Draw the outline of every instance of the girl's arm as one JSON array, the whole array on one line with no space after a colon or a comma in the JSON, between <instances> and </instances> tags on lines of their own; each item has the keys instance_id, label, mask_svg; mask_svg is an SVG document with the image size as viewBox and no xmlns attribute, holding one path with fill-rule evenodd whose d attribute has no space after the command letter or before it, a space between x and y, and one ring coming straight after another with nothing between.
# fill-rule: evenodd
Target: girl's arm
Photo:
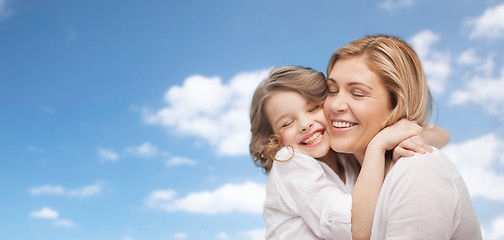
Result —
<instances>
[{"instance_id":1,"label":"girl's arm","mask_svg":"<svg viewBox=\"0 0 504 240\"><path fill-rule=\"evenodd\" d=\"M439 149L440 149L447 145L450 140L450 134L444 129L438 126L434 125L425 125L423 128L423 133L422 131L421 136L425 141L425 142Z\"/></svg>"},{"instance_id":2,"label":"girl's arm","mask_svg":"<svg viewBox=\"0 0 504 240\"><path fill-rule=\"evenodd\" d=\"M386 128L381 131L372 139L368 145L362 165L361 170L352 192L352 213L351 228L353 239L369 239L371 232L372 223L376 204L384 178L385 172L385 152L392 149L401 142L413 136L417 136L421 134L422 128L415 123L406 120L402 120ZM415 143L410 143L411 149L420 153L424 153L428 146L424 145L419 145Z\"/></svg>"}]
</instances>

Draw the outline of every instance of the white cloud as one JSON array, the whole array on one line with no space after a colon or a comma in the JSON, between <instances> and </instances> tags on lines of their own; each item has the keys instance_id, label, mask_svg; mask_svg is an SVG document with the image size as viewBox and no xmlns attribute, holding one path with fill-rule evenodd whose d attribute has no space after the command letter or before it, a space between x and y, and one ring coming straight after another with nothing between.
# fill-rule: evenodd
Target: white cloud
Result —
<instances>
[{"instance_id":1,"label":"white cloud","mask_svg":"<svg viewBox=\"0 0 504 240\"><path fill-rule=\"evenodd\" d=\"M30 194L35 195L47 194L52 195L62 195L64 192L64 188L60 186L46 185L44 185L39 187L35 187L29 188L29 190Z\"/></svg>"},{"instance_id":2,"label":"white cloud","mask_svg":"<svg viewBox=\"0 0 504 240\"><path fill-rule=\"evenodd\" d=\"M493 220L489 225L490 226L484 226L482 227L482 231L483 239L488 240L500 240L504 239L504 216L499 216L499 217Z\"/></svg>"},{"instance_id":3,"label":"white cloud","mask_svg":"<svg viewBox=\"0 0 504 240\"><path fill-rule=\"evenodd\" d=\"M380 4L381 7L387 9L391 10L397 8L403 7L407 7L412 6L415 1L416 0L386 0Z\"/></svg>"},{"instance_id":4,"label":"white cloud","mask_svg":"<svg viewBox=\"0 0 504 240\"><path fill-rule=\"evenodd\" d=\"M126 148L126 152L127 152L134 155L142 157L151 157L155 156L158 152L158 151L157 147L149 142L145 142L140 145L135 147L128 147Z\"/></svg>"},{"instance_id":5,"label":"white cloud","mask_svg":"<svg viewBox=\"0 0 504 240\"><path fill-rule=\"evenodd\" d=\"M176 233L172 236L176 239L186 239L188 236L189 235L185 232L178 232Z\"/></svg>"},{"instance_id":6,"label":"white cloud","mask_svg":"<svg viewBox=\"0 0 504 240\"><path fill-rule=\"evenodd\" d=\"M101 183L94 183L96 184L81 187L81 188L69 191L68 190L68 195L74 197L88 197L94 195L96 195L100 193L102 188L101 185Z\"/></svg>"},{"instance_id":7,"label":"white cloud","mask_svg":"<svg viewBox=\"0 0 504 240\"><path fill-rule=\"evenodd\" d=\"M64 195L72 197L87 197L98 194L100 193L102 188L101 186L102 184L98 182L94 184L71 190L67 190L63 187L58 185L43 185L39 187L32 187L28 189L29 193L36 196L44 194L53 195Z\"/></svg>"},{"instance_id":8,"label":"white cloud","mask_svg":"<svg viewBox=\"0 0 504 240\"><path fill-rule=\"evenodd\" d=\"M449 53L444 53L433 48L432 45L439 41L440 37L432 31L428 30L424 30L414 35L409 41L419 56L421 60L431 92L434 94L440 94L444 92L446 83L449 76L451 72L450 57Z\"/></svg>"},{"instance_id":9,"label":"white cloud","mask_svg":"<svg viewBox=\"0 0 504 240\"><path fill-rule=\"evenodd\" d=\"M148 207L160 209L168 211L183 211L209 214L226 213L235 211L249 213L258 214L262 213L262 206L265 196L265 186L252 182L247 182L239 185L227 184L211 192L207 191L189 193L186 197L175 199L176 193L171 190L167 190L153 191L147 198L145 202Z\"/></svg>"},{"instance_id":10,"label":"white cloud","mask_svg":"<svg viewBox=\"0 0 504 240\"><path fill-rule=\"evenodd\" d=\"M133 240L133 238L129 236L125 236L121 239L124 240Z\"/></svg>"},{"instance_id":11,"label":"white cloud","mask_svg":"<svg viewBox=\"0 0 504 240\"><path fill-rule=\"evenodd\" d=\"M116 161L119 159L119 155L115 152L112 150L111 150L100 148L99 147L97 151L99 156L103 161Z\"/></svg>"},{"instance_id":12,"label":"white cloud","mask_svg":"<svg viewBox=\"0 0 504 240\"><path fill-rule=\"evenodd\" d=\"M43 219L54 220L53 223L55 226L64 227L74 227L75 225L72 221L65 219L59 219L59 215L58 211L55 210L48 207L45 207L38 211L31 212L30 215L31 218L39 218Z\"/></svg>"},{"instance_id":13,"label":"white cloud","mask_svg":"<svg viewBox=\"0 0 504 240\"><path fill-rule=\"evenodd\" d=\"M226 240L231 238L230 237L226 232L219 232L216 236L217 240L218 239Z\"/></svg>"},{"instance_id":14,"label":"white cloud","mask_svg":"<svg viewBox=\"0 0 504 240\"><path fill-rule=\"evenodd\" d=\"M148 207L155 208L160 208L164 209L169 207L169 203L174 199L177 194L175 191L171 190L155 190L157 191L152 191L149 196L145 199L145 203Z\"/></svg>"},{"instance_id":15,"label":"white cloud","mask_svg":"<svg viewBox=\"0 0 504 240\"><path fill-rule=\"evenodd\" d=\"M476 67L470 79L462 89L454 91L451 95L450 103L453 105L463 104L469 102L481 105L486 110L491 114L502 116L504 113L504 90L504 67L500 72L500 76L493 76L494 68L493 54L481 65Z\"/></svg>"},{"instance_id":16,"label":"white cloud","mask_svg":"<svg viewBox=\"0 0 504 240\"><path fill-rule=\"evenodd\" d=\"M62 227L74 227L75 225L72 221L64 219L61 219L54 221L54 225Z\"/></svg>"},{"instance_id":17,"label":"white cloud","mask_svg":"<svg viewBox=\"0 0 504 240\"><path fill-rule=\"evenodd\" d=\"M0 20L3 19L7 18L13 15L14 13L12 9L7 5L7 2L10 0L0 0Z\"/></svg>"},{"instance_id":18,"label":"white cloud","mask_svg":"<svg viewBox=\"0 0 504 240\"><path fill-rule=\"evenodd\" d=\"M481 61L477 55L476 56L476 52L474 48L471 48L465 51L461 54L460 55L458 59L458 63L462 65L473 65Z\"/></svg>"},{"instance_id":19,"label":"white cloud","mask_svg":"<svg viewBox=\"0 0 504 240\"><path fill-rule=\"evenodd\" d=\"M249 106L254 91L258 83L267 76L269 69L248 73L241 73L233 77L228 84L222 82L219 77L207 77L196 75L187 78L182 86L173 86L165 93L165 102L169 105L154 112L143 109L143 118L147 123L159 125L172 129L178 134L186 136L193 136L201 138L217 148L217 153L228 155L248 154L249 132Z\"/></svg>"},{"instance_id":20,"label":"white cloud","mask_svg":"<svg viewBox=\"0 0 504 240\"><path fill-rule=\"evenodd\" d=\"M45 152L46 151L42 148L36 147L32 145L29 145L28 148L28 150L34 152L44 154Z\"/></svg>"},{"instance_id":21,"label":"white cloud","mask_svg":"<svg viewBox=\"0 0 504 240\"><path fill-rule=\"evenodd\" d=\"M264 230L266 229L255 229L257 230L253 230L245 232L241 234L240 234L243 239L252 240L260 240L264 239L266 231Z\"/></svg>"},{"instance_id":22,"label":"white cloud","mask_svg":"<svg viewBox=\"0 0 504 240\"><path fill-rule=\"evenodd\" d=\"M41 209L41 210L30 213L30 217L33 218L53 219L57 219L59 217L59 213L55 210L52 209L48 207L45 207Z\"/></svg>"},{"instance_id":23,"label":"white cloud","mask_svg":"<svg viewBox=\"0 0 504 240\"><path fill-rule=\"evenodd\" d=\"M189 158L181 157L174 157L166 161L165 166L168 167L180 165L196 165L196 161L193 160Z\"/></svg>"},{"instance_id":24,"label":"white cloud","mask_svg":"<svg viewBox=\"0 0 504 240\"><path fill-rule=\"evenodd\" d=\"M504 174L495 171L497 165L504 166L504 140L495 134L488 134L483 136L460 143L447 145L443 150L446 154L454 163L461 173L472 197L480 196L491 200L504 201Z\"/></svg>"},{"instance_id":25,"label":"white cloud","mask_svg":"<svg viewBox=\"0 0 504 240\"><path fill-rule=\"evenodd\" d=\"M504 37L504 3L493 8L490 8L485 11L482 16L468 20L467 25L473 28L470 34L470 38L476 38L480 37L484 38L493 39Z\"/></svg>"}]
</instances>

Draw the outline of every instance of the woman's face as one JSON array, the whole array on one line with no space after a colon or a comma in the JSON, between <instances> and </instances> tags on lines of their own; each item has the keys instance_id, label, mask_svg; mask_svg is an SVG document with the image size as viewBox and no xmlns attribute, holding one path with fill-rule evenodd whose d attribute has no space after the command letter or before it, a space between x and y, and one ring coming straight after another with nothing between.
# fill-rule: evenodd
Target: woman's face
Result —
<instances>
[{"instance_id":1,"label":"woman's face","mask_svg":"<svg viewBox=\"0 0 504 240\"><path fill-rule=\"evenodd\" d=\"M278 134L283 145L291 146L305 154L315 158L320 158L326 155L330 148L329 138L326 129L328 125L321 105L313 102L307 99L297 92L291 91L277 91L270 97L265 106L265 111L269 121L273 129L274 133Z\"/></svg>"},{"instance_id":2,"label":"woman's face","mask_svg":"<svg viewBox=\"0 0 504 240\"><path fill-rule=\"evenodd\" d=\"M362 162L368 144L371 140L384 126L384 124L391 112L390 101L388 92L379 76L370 70L367 66L362 56L359 56L350 58L339 60L334 64L332 71L328 77L329 94L324 104L324 111L331 127L329 131L331 148L337 152L352 153Z\"/></svg>"}]
</instances>

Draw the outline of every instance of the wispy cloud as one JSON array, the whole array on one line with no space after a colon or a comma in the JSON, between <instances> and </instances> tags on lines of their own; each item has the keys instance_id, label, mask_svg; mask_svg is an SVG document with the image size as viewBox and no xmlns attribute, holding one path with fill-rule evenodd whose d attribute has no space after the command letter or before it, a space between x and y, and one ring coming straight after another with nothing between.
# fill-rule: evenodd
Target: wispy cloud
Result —
<instances>
[{"instance_id":1,"label":"wispy cloud","mask_svg":"<svg viewBox=\"0 0 504 240\"><path fill-rule=\"evenodd\" d=\"M168 167L180 165L189 165L191 166L196 165L196 161L193 160L189 158L183 157L173 157L166 161L165 166Z\"/></svg>"},{"instance_id":2,"label":"wispy cloud","mask_svg":"<svg viewBox=\"0 0 504 240\"><path fill-rule=\"evenodd\" d=\"M44 185L37 187L32 187L27 190L32 195L36 196L43 195L63 195L71 197L78 197L82 198L92 196L101 193L102 189L102 183L97 183L86 186L81 187L76 189L67 190L63 187L58 185Z\"/></svg>"},{"instance_id":3,"label":"wispy cloud","mask_svg":"<svg viewBox=\"0 0 504 240\"><path fill-rule=\"evenodd\" d=\"M182 86L172 86L165 94L165 102L169 105L154 112L143 109L143 118L148 123L163 126L175 131L177 135L192 136L204 139L210 144L216 147L218 153L228 155L248 154L249 139L249 106L254 91L258 83L267 76L269 70L241 73L233 77L229 83L223 83L219 77L207 77L196 75L187 78Z\"/></svg>"},{"instance_id":4,"label":"wispy cloud","mask_svg":"<svg viewBox=\"0 0 504 240\"><path fill-rule=\"evenodd\" d=\"M50 195L60 195L64 194L65 191L63 187L62 186L48 185L42 185L44 186L29 188L29 193L36 196L39 195L47 194Z\"/></svg>"},{"instance_id":5,"label":"wispy cloud","mask_svg":"<svg viewBox=\"0 0 504 240\"><path fill-rule=\"evenodd\" d=\"M230 239L230 236L225 232L219 232L216 236L217 239L226 240Z\"/></svg>"},{"instance_id":6,"label":"wispy cloud","mask_svg":"<svg viewBox=\"0 0 504 240\"><path fill-rule=\"evenodd\" d=\"M504 37L504 3L493 8L488 8L481 16L467 20L466 24L472 28L470 35L470 38L486 38L491 40L500 38Z\"/></svg>"},{"instance_id":7,"label":"wispy cloud","mask_svg":"<svg viewBox=\"0 0 504 240\"><path fill-rule=\"evenodd\" d=\"M190 193L186 196L182 198L176 198L176 192L172 190L162 190L154 191L144 200L147 207L169 211L183 211L210 214L226 213L235 211L248 213L259 214L262 212L262 204L265 197L265 186L252 182L247 182L239 185L229 184L224 185L213 191L205 191Z\"/></svg>"},{"instance_id":8,"label":"wispy cloud","mask_svg":"<svg viewBox=\"0 0 504 240\"><path fill-rule=\"evenodd\" d=\"M474 48L470 48L465 51L461 53L458 59L458 64L463 65L473 65L478 63L482 60L477 56L476 51Z\"/></svg>"},{"instance_id":9,"label":"wispy cloud","mask_svg":"<svg viewBox=\"0 0 504 240\"><path fill-rule=\"evenodd\" d=\"M463 176L472 197L477 196L496 201L504 201L504 185L501 183L504 182L504 173L496 171L497 167L504 167L504 139L494 134L487 134L474 139L468 140L464 142L451 144L447 145L443 150L446 154L455 164Z\"/></svg>"},{"instance_id":10,"label":"wispy cloud","mask_svg":"<svg viewBox=\"0 0 504 240\"><path fill-rule=\"evenodd\" d=\"M96 184L85 186L84 186L80 188L68 191L67 192L68 196L74 197L78 197L82 198L91 196L99 194L102 190L102 186L101 183L96 183Z\"/></svg>"},{"instance_id":11,"label":"wispy cloud","mask_svg":"<svg viewBox=\"0 0 504 240\"><path fill-rule=\"evenodd\" d=\"M409 7L413 5L416 0L386 0L379 5L379 6L386 9L391 10L398 8Z\"/></svg>"},{"instance_id":12,"label":"wispy cloud","mask_svg":"<svg viewBox=\"0 0 504 240\"><path fill-rule=\"evenodd\" d=\"M14 13L14 12L8 5L9 0L0 0L0 20L7 18L13 15Z\"/></svg>"},{"instance_id":13,"label":"wispy cloud","mask_svg":"<svg viewBox=\"0 0 504 240\"><path fill-rule=\"evenodd\" d=\"M74 227L75 225L72 221L65 219L60 219L59 216L59 212L55 210L48 207L43 207L41 210L32 212L30 213L30 217L33 218L44 219L53 220L53 224L56 226L63 227Z\"/></svg>"},{"instance_id":14,"label":"wispy cloud","mask_svg":"<svg viewBox=\"0 0 504 240\"><path fill-rule=\"evenodd\" d=\"M45 207L41 209L42 210L32 212L30 213L30 217L33 218L52 219L56 219L59 217L59 213L55 210L52 209L48 207Z\"/></svg>"},{"instance_id":15,"label":"wispy cloud","mask_svg":"<svg viewBox=\"0 0 504 240\"><path fill-rule=\"evenodd\" d=\"M249 231L240 234L240 239L255 240L260 240L264 239L265 233L266 233L265 229L257 229Z\"/></svg>"},{"instance_id":16,"label":"wispy cloud","mask_svg":"<svg viewBox=\"0 0 504 240\"><path fill-rule=\"evenodd\" d=\"M45 150L42 148L31 145L30 144L27 148L29 151L38 153L43 154L45 153Z\"/></svg>"},{"instance_id":17,"label":"wispy cloud","mask_svg":"<svg viewBox=\"0 0 504 240\"><path fill-rule=\"evenodd\" d=\"M75 225L72 221L65 219L61 219L54 221L54 225L62 227L74 227Z\"/></svg>"},{"instance_id":18,"label":"wispy cloud","mask_svg":"<svg viewBox=\"0 0 504 240\"><path fill-rule=\"evenodd\" d=\"M449 53L439 51L432 47L441 37L430 30L424 30L414 35L409 41L421 59L429 86L429 87L433 94L440 94L444 92L446 83L451 72L450 56Z\"/></svg>"},{"instance_id":19,"label":"wispy cloud","mask_svg":"<svg viewBox=\"0 0 504 240\"><path fill-rule=\"evenodd\" d=\"M178 239L186 239L188 236L189 235L185 232L178 232L174 234L173 237L173 238Z\"/></svg>"},{"instance_id":20,"label":"wispy cloud","mask_svg":"<svg viewBox=\"0 0 504 240\"><path fill-rule=\"evenodd\" d=\"M499 116L503 116L504 114L504 91L504 68L500 69L497 76L494 74L495 70L495 65L494 60L495 54L491 54L479 65L474 65L474 68L468 72L469 80L463 84L461 88L453 92L450 96L450 104L455 105L463 104L468 102L478 104L491 114Z\"/></svg>"},{"instance_id":21,"label":"wispy cloud","mask_svg":"<svg viewBox=\"0 0 504 240\"><path fill-rule=\"evenodd\" d=\"M482 229L483 239L490 240L500 240L504 239L504 216L501 216L493 220L489 226L483 226Z\"/></svg>"},{"instance_id":22,"label":"wispy cloud","mask_svg":"<svg viewBox=\"0 0 504 240\"><path fill-rule=\"evenodd\" d=\"M102 160L102 161L107 162L112 161L110 162L114 162L118 160L119 160L119 154L114 151L109 149L99 148L98 147L97 152L99 156Z\"/></svg>"},{"instance_id":23,"label":"wispy cloud","mask_svg":"<svg viewBox=\"0 0 504 240\"><path fill-rule=\"evenodd\" d=\"M126 148L125 151L130 154L135 156L144 157L151 157L155 156L158 152L158 148L154 145L149 142L145 142L138 146L131 146Z\"/></svg>"}]
</instances>

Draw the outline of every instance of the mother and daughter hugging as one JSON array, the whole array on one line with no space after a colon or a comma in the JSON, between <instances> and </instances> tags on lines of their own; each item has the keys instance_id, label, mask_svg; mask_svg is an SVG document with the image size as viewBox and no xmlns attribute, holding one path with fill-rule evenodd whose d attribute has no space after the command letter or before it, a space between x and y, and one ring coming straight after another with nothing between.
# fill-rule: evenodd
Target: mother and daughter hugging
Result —
<instances>
[{"instance_id":1,"label":"mother and daughter hugging","mask_svg":"<svg viewBox=\"0 0 504 240\"><path fill-rule=\"evenodd\" d=\"M308 68L293 66L275 68L256 88L252 101L250 115L252 137L249 148L252 157L256 164L264 169L268 176L263 216L267 225L265 239L454 239L481 239L481 230L466 186L459 172L449 159L439 149L446 145L450 137L447 131L437 126L427 125L432 112L431 105L432 100L419 58L408 43L396 37L385 35L374 35L357 39L336 50L330 59L327 69L327 78L321 73Z\"/></svg>"}]
</instances>

